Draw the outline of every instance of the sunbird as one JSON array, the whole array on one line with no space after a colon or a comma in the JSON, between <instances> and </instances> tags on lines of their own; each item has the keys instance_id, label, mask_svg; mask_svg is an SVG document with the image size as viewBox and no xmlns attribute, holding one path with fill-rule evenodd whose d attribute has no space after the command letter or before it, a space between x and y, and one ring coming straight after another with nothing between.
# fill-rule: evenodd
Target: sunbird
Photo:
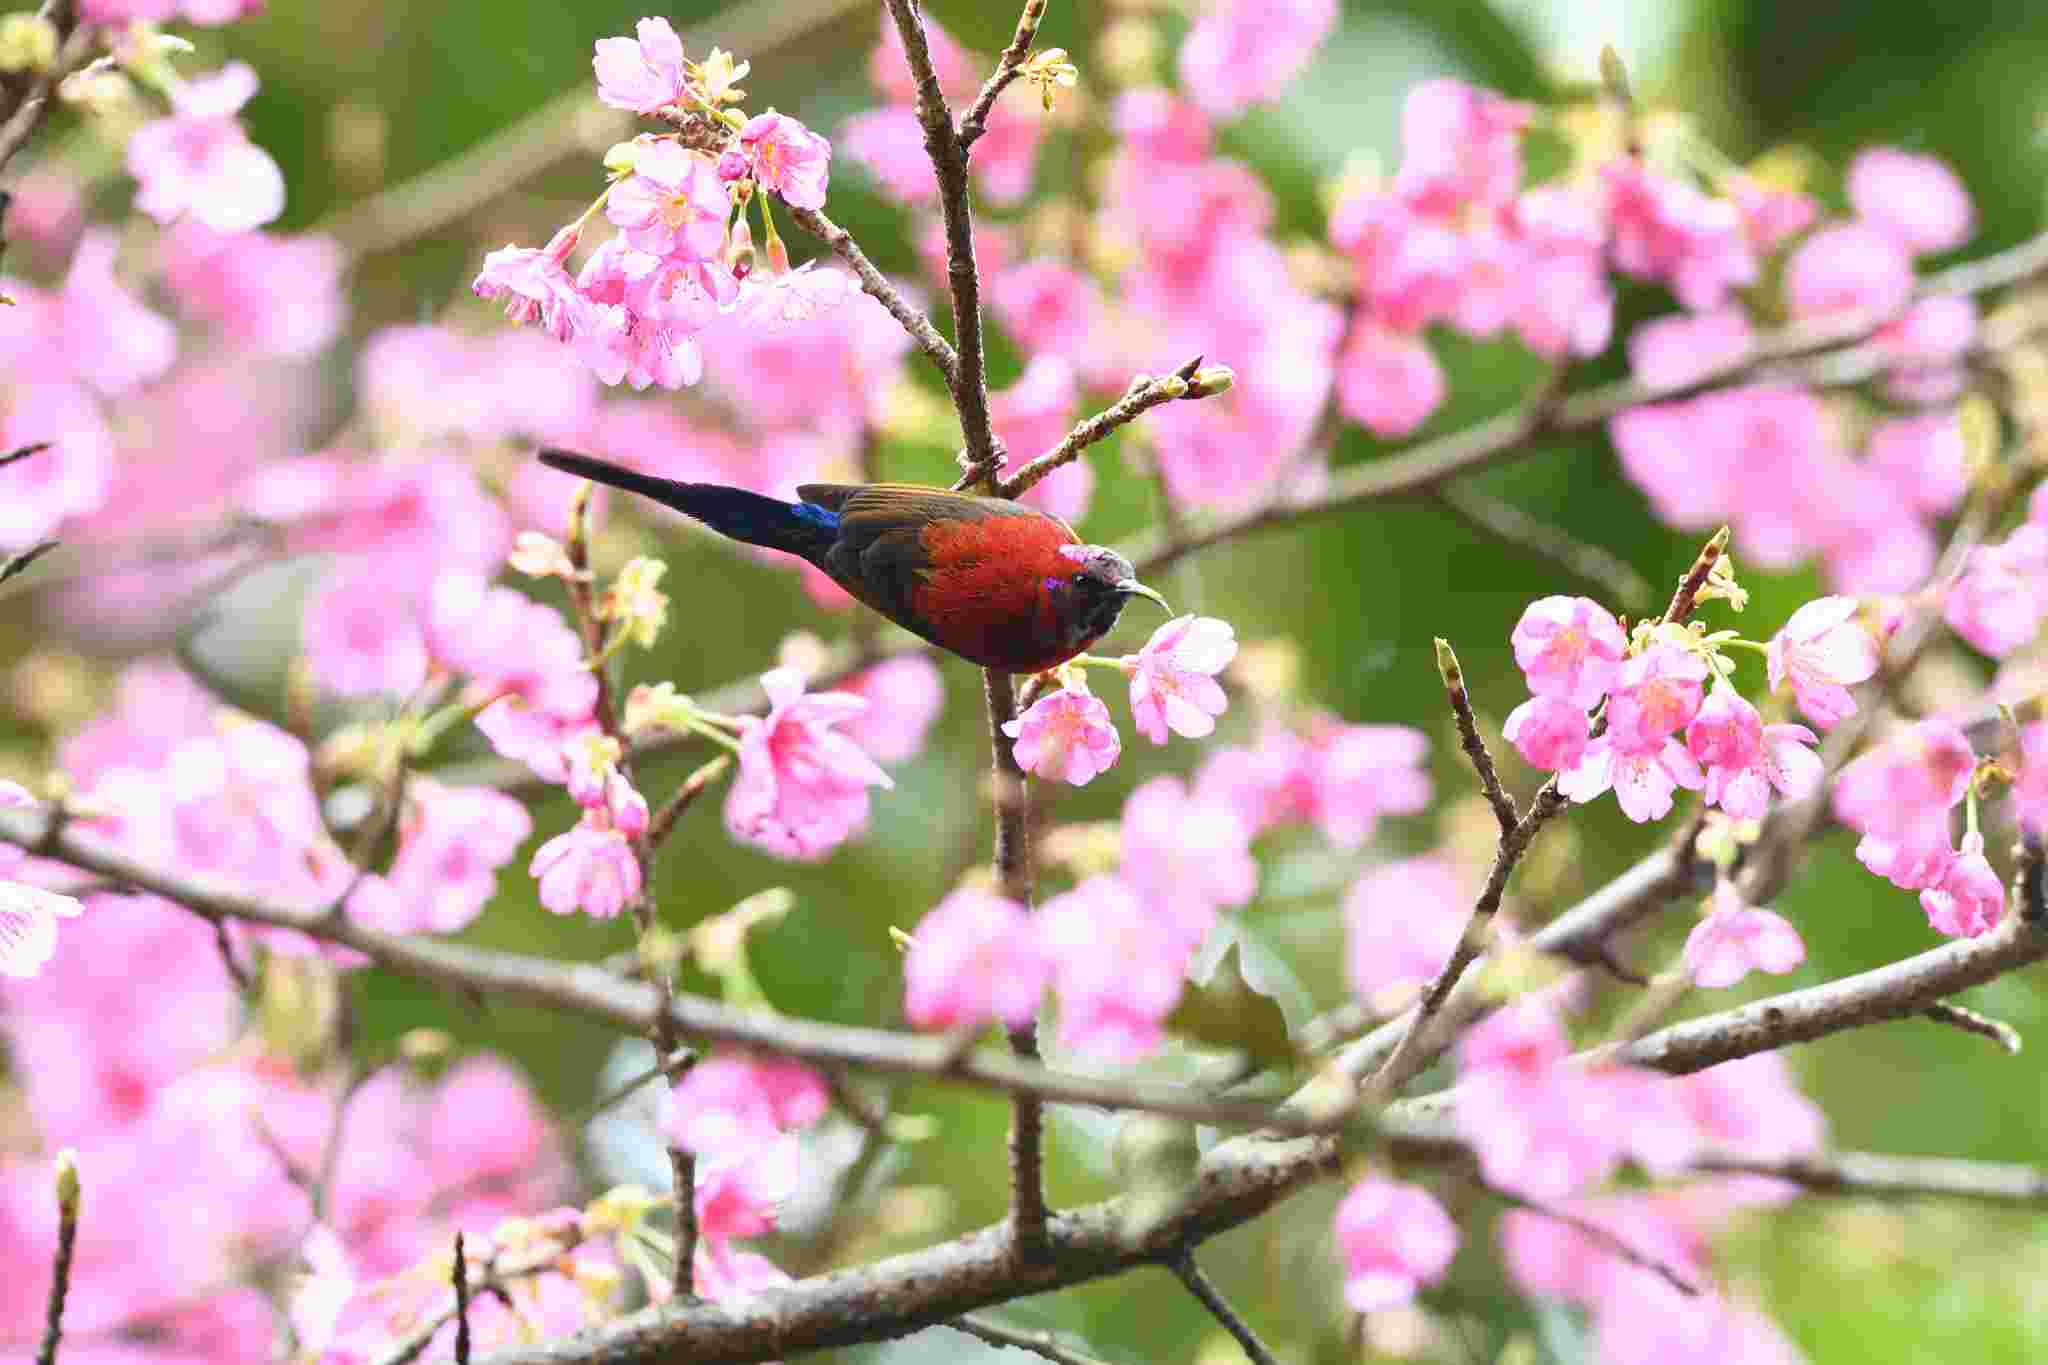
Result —
<instances>
[{"instance_id":1,"label":"sunbird","mask_svg":"<svg viewBox=\"0 0 2048 1365\"><path fill-rule=\"evenodd\" d=\"M1139 582L1129 560L1109 548L1084 544L1064 520L1012 501L905 483L800 485L795 503L728 486L663 479L574 452L549 448L539 458L550 467L649 497L733 539L798 556L818 568L856 599L915 634L977 665L1014 673L1042 672L1074 658L1114 627L1128 598L1143 597L1171 611L1160 594Z\"/></svg>"}]
</instances>

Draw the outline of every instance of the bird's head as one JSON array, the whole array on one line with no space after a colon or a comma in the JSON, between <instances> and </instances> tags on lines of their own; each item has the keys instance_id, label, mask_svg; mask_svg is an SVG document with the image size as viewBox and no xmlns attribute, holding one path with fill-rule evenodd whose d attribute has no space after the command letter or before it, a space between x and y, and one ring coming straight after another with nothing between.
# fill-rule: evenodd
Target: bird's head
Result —
<instances>
[{"instance_id":1,"label":"bird's head","mask_svg":"<svg viewBox=\"0 0 2048 1365\"><path fill-rule=\"evenodd\" d=\"M1070 573L1053 587L1053 597L1076 648L1107 633L1114 627L1126 602L1135 595L1149 599L1171 614L1171 608L1157 592L1139 582L1131 562L1110 548L1079 544L1062 546L1059 554L1073 566Z\"/></svg>"}]
</instances>

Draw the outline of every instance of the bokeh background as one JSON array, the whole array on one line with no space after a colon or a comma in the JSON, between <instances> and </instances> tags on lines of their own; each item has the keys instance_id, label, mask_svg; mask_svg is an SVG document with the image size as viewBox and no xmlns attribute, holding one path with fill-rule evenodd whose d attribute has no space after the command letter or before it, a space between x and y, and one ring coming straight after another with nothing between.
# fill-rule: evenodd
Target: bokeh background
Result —
<instances>
[{"instance_id":1,"label":"bokeh background","mask_svg":"<svg viewBox=\"0 0 2048 1365\"><path fill-rule=\"evenodd\" d=\"M1341 27L1287 98L1228 127L1224 149L1257 168L1278 199L1280 236L1321 238L1327 185L1360 155L1394 164L1402 93L1418 79L1449 73L1539 102L1585 86L1603 41L1617 47L1647 102L1689 109L1730 156L1809 155L1824 199L1850 152L1879 141L1945 156L1974 192L1982 228L1963 256L2010 245L2041 227L2048 162L2048 9L2023 3L1875 5L1829 1L1349 0ZM643 3L500 0L487 7L372 0L273 0L266 14L197 37L207 54L244 57L265 80L246 122L287 172L292 199L279 229L334 230L355 248L351 337L324 360L332 412L345 411L355 341L391 322L491 317L466 291L483 252L511 241L539 243L600 186L597 155L622 129L590 98L590 46L648 12ZM1190 557L1158 585L1178 607L1232 620L1242 640L1289 642L1305 698L1350 720L1418 724L1437 737L1437 808L1392 827L1367 857L1472 838L1470 783L1450 739L1428 641L1440 633L1457 643L1479 707L1494 722L1522 697L1506 635L1531 596L1588 590L1550 563L1498 543L1430 499L1369 506ZM736 844L702 811L664 848L655 886L665 922L680 928L770 886L789 887L797 909L755 938L755 971L779 1009L849 1023L895 1023L901 980L888 926L907 925L988 851L987 819L971 795L987 758L978 679L965 664L946 662L947 709L933 742L877 803L871 835L816 867L778 863ZM1765 1305L1815 1361L2037 1361L2048 1351L2048 1247L2036 1218L1969 1207L1810 1200L1735 1231L1725 1249L1728 1280ZM1956 1031L1905 1021L1806 1047L1791 1059L1844 1146L2028 1161L2048 1154L2048 1091L2033 1052L2012 1059ZM812 607L792 577L696 536L662 541L675 607L660 645L630 670L695 691L768 668L791 630L843 638L850 622ZM715 41L753 60L750 108L780 107L826 133L875 100L866 76L878 5L760 0L668 8L692 52ZM834 1254L851 1258L911 1247L1000 1217L1003 1105L935 1086L899 1085L895 1107L932 1117L939 1136L890 1156L891 1191ZM1294 1360L1351 1360L1327 1236L1335 1187L1305 1195L1206 1252L1209 1267L1273 1344ZM1691 561L1693 541L1657 525L1598 434L1540 443L1475 486L1614 551L1660 588ZM614 1040L594 1027L498 1005L479 1007L377 972L353 978L361 1029L372 1047L424 1026L510 1052L565 1114L590 1100ZM1911 897L1857 870L1844 835L1827 835L1778 906L1806 935L1809 964L1772 988L1809 984L1927 948L1934 938ZM1340 900L1362 861L1283 839L1261 848L1265 877L1241 928L1285 969L1291 1004L1342 999ZM1012 1308L1012 1319L1078 1330L1109 1361L1232 1360L1234 1349L1166 1275L1142 1273ZM1490 1267L1487 1205L1466 1203L1467 1253L1429 1303L1459 1324L1432 1349L1446 1359L1570 1362L1587 1356L1573 1317L1520 1301ZM235 595L181 633L180 647L247 707L275 714L304 584L285 574ZM1517 911L1538 921L1640 856L1657 837L1602 805L1555 824L1519 885ZM473 940L588 959L626 947L623 928L541 913L526 879L509 874ZM1536 363L1515 347L1437 337L1454 395L1425 436L1493 412L1532 382ZM915 219L873 194L849 159L835 163L830 208L887 271L916 275ZM1100 478L1088 536L1112 544L1157 520L1157 494L1114 440L1091 454ZM1053 1128L1052 1196L1064 1203L1111 1193L1110 1125L1081 1116ZM1116 771L1058 804L1059 819L1108 819L1136 781L1193 764L1195 745L1156 750L1134 740ZM928 8L964 43L990 53L1006 40L1015 11L991 0L932 0ZM2038 974L1989 986L1968 1002L2042 1038L2048 1011ZM1055 0L1040 41L1074 51L1086 78L1106 7ZM834 1358L900 1363L980 1359L985 1347L934 1332ZM1766 636L1820 581L1751 575L1750 635ZM904 439L879 451L885 476L939 482L953 473L946 443ZM48 641L18 592L0 604L0 644L18 660ZM656 542L617 518L600 551L615 562ZM1661 963L1686 925L1676 916L1666 935L1628 945L1632 961ZM799 1217L774 1254L791 1268L815 1263ZM1352 428L1336 442L1338 463L1373 459L1383 448ZM1041 161L1041 186L1071 188L1056 140ZM997 338L991 383L1012 382L1019 356ZM564 802L536 811L537 839L573 819ZM1237 707L1218 738L1246 737L1250 708ZM659 791L685 771L680 762L648 780ZM1651 304L1624 294L1623 322ZM1574 379L1615 377L1596 362Z\"/></svg>"}]
</instances>

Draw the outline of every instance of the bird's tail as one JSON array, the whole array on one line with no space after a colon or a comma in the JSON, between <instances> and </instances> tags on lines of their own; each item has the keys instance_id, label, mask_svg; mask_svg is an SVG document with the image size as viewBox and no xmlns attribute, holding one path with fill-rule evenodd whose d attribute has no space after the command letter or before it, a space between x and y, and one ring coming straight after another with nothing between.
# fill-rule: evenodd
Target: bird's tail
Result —
<instances>
[{"instance_id":1,"label":"bird's tail","mask_svg":"<svg viewBox=\"0 0 2048 1365\"><path fill-rule=\"evenodd\" d=\"M683 482L652 476L596 458L559 449L545 449L538 456L543 463L558 470L640 494L676 510L735 540L787 552L817 562L836 540L839 519L836 513L814 504L786 502L738 488L715 484Z\"/></svg>"}]
</instances>

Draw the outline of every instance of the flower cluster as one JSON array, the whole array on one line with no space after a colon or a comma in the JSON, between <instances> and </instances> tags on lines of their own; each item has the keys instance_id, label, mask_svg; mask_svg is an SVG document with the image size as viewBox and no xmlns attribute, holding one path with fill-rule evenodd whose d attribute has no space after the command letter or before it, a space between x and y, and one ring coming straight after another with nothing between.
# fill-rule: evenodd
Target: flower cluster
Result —
<instances>
[{"instance_id":1,"label":"flower cluster","mask_svg":"<svg viewBox=\"0 0 2048 1365\"><path fill-rule=\"evenodd\" d=\"M1762 817L1773 794L1797 798L1813 791L1823 777L1812 730L1793 723L1768 724L1728 681L1732 666L1716 649L1722 640L1673 626L1641 630L1631 643L1612 616L1588 598L1544 597L1525 611L1511 636L1516 656L1534 696L1511 712L1502 731L1530 765L1558 771L1558 790L1575 801L1587 802L1612 789L1626 816L1640 822L1668 815L1676 789L1703 790L1708 803L1741 820ZM1869 670L1858 673L1818 646L1798 653L1799 642L1782 636L1771 644L1774 680L1797 664L1792 674L1802 702L1823 688L1860 680L1876 667L1872 646ZM1604 728L1594 734L1589 707L1603 707ZM1839 619L1827 631L1861 630Z\"/></svg>"},{"instance_id":2,"label":"flower cluster","mask_svg":"<svg viewBox=\"0 0 2048 1365\"><path fill-rule=\"evenodd\" d=\"M1121 740L1104 703L1090 692L1080 669L1093 662L1118 669L1128 678L1134 724L1156 745L1166 744L1169 731L1195 739L1214 733L1216 718L1227 708L1227 698L1216 677L1237 654L1233 628L1219 620L1185 615L1159 626L1138 653L1107 661L1083 656L1061 671L1061 686L1046 693L1003 729L1014 741L1018 766L1042 777L1083 786L1114 765L1121 752Z\"/></svg>"},{"instance_id":3,"label":"flower cluster","mask_svg":"<svg viewBox=\"0 0 2048 1365\"><path fill-rule=\"evenodd\" d=\"M827 1089L823 1078L800 1062L723 1052L698 1063L669 1090L660 1122L665 1139L699 1160L694 1206L700 1238L693 1270L697 1292L712 1299L724 1298L788 1281L789 1277L760 1254L733 1247L733 1242L773 1232L779 1208L793 1190L800 1171L796 1132L817 1122L827 1111ZM650 1274L647 1284L657 1302L668 1297L667 1275Z\"/></svg>"},{"instance_id":4,"label":"flower cluster","mask_svg":"<svg viewBox=\"0 0 2048 1365\"><path fill-rule=\"evenodd\" d=\"M1770 568L1789 568L1817 554L1836 585L1852 593L1900 593L1918 587L1934 564L1933 520L1955 510L1967 487L1965 444L1953 403L1963 388L1961 361L1976 337L1977 311L1967 296L1933 295L1913 302L1913 256L1948 249L1968 239L1974 222L1970 198L1952 172L1933 157L1874 147L1852 161L1846 179L1853 218L1816 229L1785 257L1780 278L1784 311L1804 323L1883 322L1871 342L1885 363L1882 387L1887 402L1921 409L1868 422L1858 460L1849 423L1812 388L1753 383L1681 401L1639 407L1615 417L1610 430L1625 471L1645 492L1662 520L1688 530L1729 523L1745 556ZM1628 341L1636 378L1655 387L1689 385L1749 355L1753 338L1746 314L1720 290L1687 289L1681 281L1673 287L1688 312L1645 323ZM1745 221L1756 254L1776 248L1816 216L1811 202L1784 194L1760 202L1752 185L1739 179L1729 185L1724 216ZM1747 288L1763 279L1755 254L1708 274L1724 285ZM1680 270L1718 258L1684 254Z\"/></svg>"},{"instance_id":5,"label":"flower cluster","mask_svg":"<svg viewBox=\"0 0 2048 1365\"><path fill-rule=\"evenodd\" d=\"M560 229L544 249L509 246L490 254L473 287L479 297L504 300L508 318L541 325L607 385L676 389L697 383L704 370L700 338L726 316L767 332L838 308L848 293L846 278L833 270L792 269L767 207L770 194L796 209L819 209L825 200L831 150L827 140L773 109L748 119L728 107L745 96L734 84L747 68L716 49L702 62L690 61L665 18L640 20L636 37L601 40L593 61L601 101L670 123L675 131L644 134L613 149L605 161L613 182L582 217ZM590 251L573 277L568 268L589 219L599 210L617 233ZM757 271L746 207L759 199L768 267Z\"/></svg>"}]
</instances>

